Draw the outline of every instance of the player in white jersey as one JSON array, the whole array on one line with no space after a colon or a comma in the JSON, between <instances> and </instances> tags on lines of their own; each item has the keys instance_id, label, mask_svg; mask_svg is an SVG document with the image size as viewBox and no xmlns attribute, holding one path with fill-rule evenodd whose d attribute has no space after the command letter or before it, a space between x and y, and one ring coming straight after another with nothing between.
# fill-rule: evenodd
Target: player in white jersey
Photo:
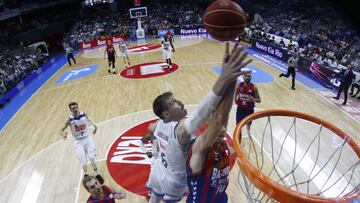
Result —
<instances>
[{"instance_id":1,"label":"player in white jersey","mask_svg":"<svg viewBox=\"0 0 360 203\"><path fill-rule=\"evenodd\" d=\"M163 50L163 57L165 58L166 62L168 65L168 70L171 71L172 67L172 62L171 60L172 52L175 52L175 49L172 42L173 41L171 36L170 34L166 34L163 38L161 44L162 42Z\"/></svg>"},{"instance_id":2,"label":"player in white jersey","mask_svg":"<svg viewBox=\"0 0 360 203\"><path fill-rule=\"evenodd\" d=\"M160 118L157 123L152 136L155 136L158 141L159 149L159 156L155 161L154 165L151 170L148 185L151 191L150 203L160 202L160 200L175 202L180 201L187 189L186 176L186 160L193 135L199 128L202 123L208 119L211 114L217 107L219 103L226 91L229 85L233 84L238 76L251 72L240 70L252 60L245 60L247 55L243 50L243 47L236 45L233 51L229 55L229 46L227 42L225 55L223 63L223 70L209 94L203 100L195 111L187 118L185 118L187 112L182 102L175 99L171 92L166 92L158 96L153 103L153 112Z\"/></svg>"},{"instance_id":3,"label":"player in white jersey","mask_svg":"<svg viewBox=\"0 0 360 203\"><path fill-rule=\"evenodd\" d=\"M129 66L131 65L130 62L128 54L128 46L125 41L121 40L119 45L119 49L124 61L125 68L127 68L128 64Z\"/></svg>"},{"instance_id":4,"label":"player in white jersey","mask_svg":"<svg viewBox=\"0 0 360 203\"><path fill-rule=\"evenodd\" d=\"M74 147L78 158L82 167L85 176L87 176L87 157L89 159L98 179L101 184L104 182L103 178L99 175L97 166L95 158L96 158L96 151L94 142L91 136L88 132L88 122L94 126L93 134L95 134L97 130L96 124L83 112L79 111L78 104L75 102L71 102L69 105L70 111L73 113L69 117L65 124L60 133L64 140L67 138L67 133L65 130L69 125L70 127L74 142Z\"/></svg>"}]
</instances>

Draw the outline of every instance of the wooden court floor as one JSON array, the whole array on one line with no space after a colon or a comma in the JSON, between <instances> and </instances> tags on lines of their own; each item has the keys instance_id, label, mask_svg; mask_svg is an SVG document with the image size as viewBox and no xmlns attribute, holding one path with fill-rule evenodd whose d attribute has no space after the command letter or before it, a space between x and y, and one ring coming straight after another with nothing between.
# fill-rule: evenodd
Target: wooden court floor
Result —
<instances>
[{"instance_id":1,"label":"wooden court floor","mask_svg":"<svg viewBox=\"0 0 360 203\"><path fill-rule=\"evenodd\" d=\"M182 100L191 112L211 88L218 76L212 68L219 65L220 67L225 45L209 39L185 39L175 38L175 45L176 51L173 55L173 61L181 67L174 73L159 77L144 79L128 79L107 73L107 61L103 57L103 49L97 51L101 54L94 58L84 57L82 52L76 58L78 63L70 68L67 64L51 78L17 113L0 134L0 155L1 159L0 174L0 202L62 202L85 202L88 196L86 190L80 185L81 177L81 170L73 148L71 137L64 142L58 133L70 114L67 104L73 101L77 101L81 110L86 112L98 125L99 129L94 138L97 149L98 164L107 184L118 190L123 189L111 179L106 167L106 154L111 144L123 132L135 125L155 117L151 110L152 102L157 95L166 91L172 91L178 99ZM270 83L257 83L262 102L256 106L258 110L278 108L289 109L309 113L334 123L339 127L359 141L360 125L335 106L301 84L296 82L296 92L290 89L290 79L278 78L279 72L263 63L254 59L252 64L271 75L274 80ZM59 84L54 83L65 71L86 66L90 64L96 64L100 65L95 73L79 79ZM235 166L230 175L230 184L227 190L229 197L229 202L243 202L243 196L236 182L239 167ZM131 64L137 64L154 61L163 61L161 49L154 51L130 56ZM127 191L127 198L120 202L147 202L144 198ZM235 106L233 106L229 123L229 133L232 133L235 126ZM117 63L118 73L121 69L122 59L118 56ZM157 40L140 43L160 43ZM139 43L131 43L129 47L139 45ZM89 165L88 171L92 174L92 169Z\"/></svg>"}]
</instances>

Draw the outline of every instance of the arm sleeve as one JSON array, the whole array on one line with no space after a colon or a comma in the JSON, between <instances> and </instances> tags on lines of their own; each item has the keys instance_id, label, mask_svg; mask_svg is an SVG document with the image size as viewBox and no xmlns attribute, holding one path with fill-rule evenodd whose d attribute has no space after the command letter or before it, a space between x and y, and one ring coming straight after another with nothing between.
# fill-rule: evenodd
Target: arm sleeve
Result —
<instances>
[{"instance_id":1,"label":"arm sleeve","mask_svg":"<svg viewBox=\"0 0 360 203\"><path fill-rule=\"evenodd\" d=\"M187 133L191 135L192 134L196 132L202 123L203 122L207 119L214 110L222 98L223 97L216 95L212 90L203 100L195 111L186 119L185 118L184 126L186 130Z\"/></svg>"}]
</instances>

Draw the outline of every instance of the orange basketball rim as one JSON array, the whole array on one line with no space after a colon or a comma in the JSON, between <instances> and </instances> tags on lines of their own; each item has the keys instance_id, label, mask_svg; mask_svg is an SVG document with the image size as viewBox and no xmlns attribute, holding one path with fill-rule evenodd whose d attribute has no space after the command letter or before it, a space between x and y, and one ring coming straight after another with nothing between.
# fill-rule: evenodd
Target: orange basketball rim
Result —
<instances>
[{"instance_id":1,"label":"orange basketball rim","mask_svg":"<svg viewBox=\"0 0 360 203\"><path fill-rule=\"evenodd\" d=\"M360 161L360 146L358 142L354 140L343 131L334 125L326 121L308 114L287 110L264 110L250 115L243 119L236 127L233 134L235 151L238 157L237 163L244 176L257 188L271 198L282 203L296 203L313 202L317 203L334 202L349 202L358 198L360 198L360 182L352 192L341 197L333 198L316 196L318 195L300 193L276 182L263 173L254 165L248 159L244 150L241 145L242 133L242 129L247 123L263 117L276 116L281 116L298 118L313 122L326 128L334 133L346 141L348 145L352 148Z\"/></svg>"}]
</instances>

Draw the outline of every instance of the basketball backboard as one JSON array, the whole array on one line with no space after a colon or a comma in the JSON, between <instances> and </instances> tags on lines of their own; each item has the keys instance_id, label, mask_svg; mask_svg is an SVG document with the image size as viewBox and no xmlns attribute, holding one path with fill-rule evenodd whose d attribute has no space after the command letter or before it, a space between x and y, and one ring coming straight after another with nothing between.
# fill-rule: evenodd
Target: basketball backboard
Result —
<instances>
[{"instance_id":1,"label":"basketball backboard","mask_svg":"<svg viewBox=\"0 0 360 203\"><path fill-rule=\"evenodd\" d=\"M136 7L138 8L133 8L129 9L130 17L131 18L135 18L146 17L147 15L147 7Z\"/></svg>"}]
</instances>

